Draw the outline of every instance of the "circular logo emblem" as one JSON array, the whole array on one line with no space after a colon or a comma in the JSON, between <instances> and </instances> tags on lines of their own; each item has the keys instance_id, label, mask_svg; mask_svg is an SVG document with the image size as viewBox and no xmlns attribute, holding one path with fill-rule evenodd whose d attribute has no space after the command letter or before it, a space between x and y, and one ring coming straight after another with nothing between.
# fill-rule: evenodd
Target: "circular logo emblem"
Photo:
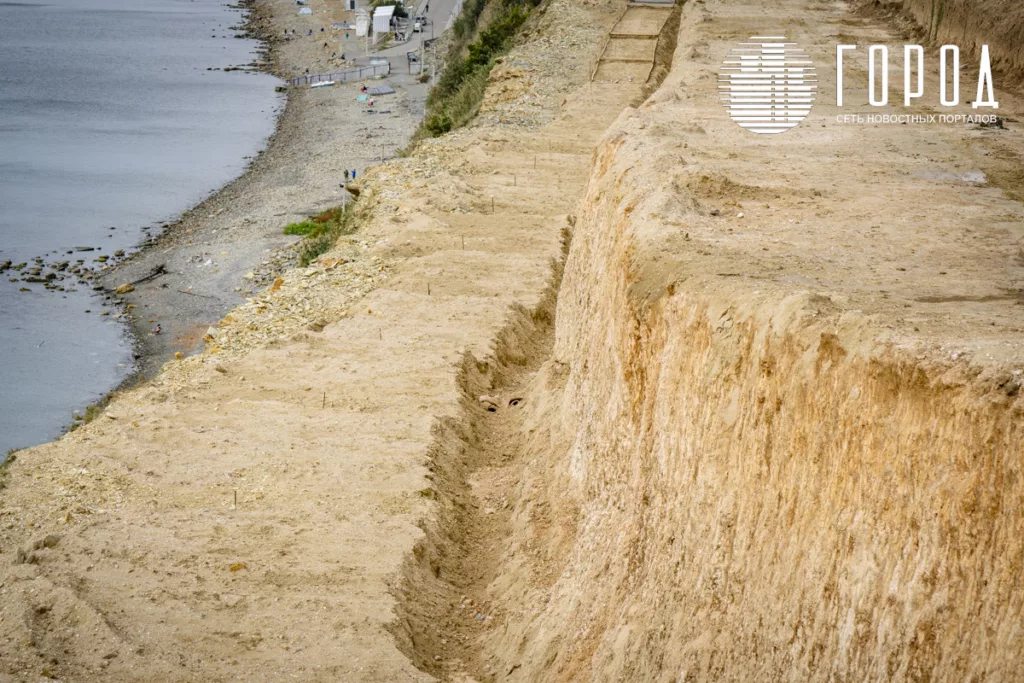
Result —
<instances>
[{"instance_id":1,"label":"circular logo emblem","mask_svg":"<svg viewBox=\"0 0 1024 683\"><path fill-rule=\"evenodd\" d=\"M719 75L719 88L722 100L732 119L749 131L761 134L779 134L797 126L808 116L813 105L817 87L816 73L812 62L802 48L780 36L754 36L732 49L724 62Z\"/></svg>"}]
</instances>

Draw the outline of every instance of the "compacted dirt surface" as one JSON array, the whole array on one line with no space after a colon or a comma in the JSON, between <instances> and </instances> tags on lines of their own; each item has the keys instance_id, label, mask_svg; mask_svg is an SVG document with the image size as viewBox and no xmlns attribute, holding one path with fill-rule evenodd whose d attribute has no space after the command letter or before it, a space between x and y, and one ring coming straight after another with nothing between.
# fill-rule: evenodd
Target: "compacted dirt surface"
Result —
<instances>
[{"instance_id":1,"label":"compacted dirt surface","mask_svg":"<svg viewBox=\"0 0 1024 683\"><path fill-rule=\"evenodd\" d=\"M496 66L476 123L377 168L356 184L358 230L306 269L293 269L220 321L200 355L167 364L153 380L118 395L97 419L56 442L17 453L0 494L0 680L410 680L1011 680L1021 677L1022 458L1024 271L1019 98L999 91L1001 125L840 123L839 114L903 113L866 106L866 49L847 58L845 109L835 107L835 43L903 45L891 25L840 2L801 0L687 2L675 11L657 9L642 62L601 61L613 27L631 22L623 3L555 0L532 17L518 46ZM783 35L805 48L818 67L818 102L802 126L779 136L753 135L730 120L719 100L718 71L730 49L754 35ZM937 61L929 50L925 97L916 113L939 113ZM968 66L960 89L974 93Z\"/></svg>"}]
</instances>

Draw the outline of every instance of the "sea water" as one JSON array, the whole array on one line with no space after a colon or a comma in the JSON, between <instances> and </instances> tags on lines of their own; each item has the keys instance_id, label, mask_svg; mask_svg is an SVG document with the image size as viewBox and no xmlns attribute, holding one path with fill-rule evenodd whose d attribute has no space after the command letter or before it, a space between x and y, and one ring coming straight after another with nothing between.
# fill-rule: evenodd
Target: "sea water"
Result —
<instances>
[{"instance_id":1,"label":"sea water","mask_svg":"<svg viewBox=\"0 0 1024 683\"><path fill-rule=\"evenodd\" d=\"M0 0L0 261L19 263L41 255L46 261L91 259L136 245L145 235L141 228L176 216L240 173L250 157L265 145L284 100L274 91L278 81L267 75L219 69L251 62L259 45L231 29L243 16L219 0ZM120 383L132 371L132 350L126 328L86 285L75 292L48 292L42 285L8 281L17 272L0 275L0 460L9 449L33 445L56 437L71 421L73 411L80 411ZM65 253L79 246L94 246L98 251Z\"/></svg>"}]
</instances>

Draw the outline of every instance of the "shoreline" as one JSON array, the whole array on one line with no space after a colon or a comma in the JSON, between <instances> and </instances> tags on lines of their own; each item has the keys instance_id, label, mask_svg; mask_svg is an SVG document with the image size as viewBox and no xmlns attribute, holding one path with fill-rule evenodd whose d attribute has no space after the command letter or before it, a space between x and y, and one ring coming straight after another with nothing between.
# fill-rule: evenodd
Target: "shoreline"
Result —
<instances>
[{"instance_id":1,"label":"shoreline","mask_svg":"<svg viewBox=\"0 0 1024 683\"><path fill-rule=\"evenodd\" d=\"M28 385L28 403L37 398L46 405L22 421L16 408L7 415L18 428L9 430L0 463L9 451L14 452L57 439L80 424L76 415L94 414L114 394L143 380L143 361L150 348L129 315L129 303L116 295L110 283L121 277L122 264L136 260L143 253L165 244L171 232L188 216L248 174L278 133L287 100L270 90L283 84L265 75L277 76L281 70L272 61L273 40L261 30L256 0L242 0L238 3L200 11L179 43L168 49L168 53L191 57L191 40L206 41L200 22L212 17L224 43L235 42L221 55L217 46L190 63L189 73L242 71L255 78L239 78L243 74L213 75L213 102L227 95L234 108L209 108L201 91L171 104L187 103L180 122L186 138L196 137L190 130L193 117L200 135L211 132L211 144L226 142L226 154L209 156L197 147L195 155L177 155L176 161L202 159L201 172L189 171L176 182L172 171L162 181L169 188L166 197L159 184L132 186L144 209L132 217L110 216L111 233L89 234L69 233L53 243L14 245L19 254L9 252L0 261L0 272L25 293L24 300L55 326L70 318L67 309L60 315L51 300L62 298L82 303L89 318L107 323L108 344L102 348L77 341L60 356L78 365L104 368L100 375L84 373L61 379L62 386ZM46 356L8 355L13 369L38 375L47 360ZM17 317L15 330L31 329L52 348L46 328L24 328ZM234 91L259 94L259 101L234 97ZM231 144L241 131L255 129L254 135L241 138L243 144ZM206 80L189 85L199 89L210 82L209 73ZM133 149L127 145L124 151L130 165ZM219 112L215 120L203 119L211 112ZM104 193L92 193L93 198L104 201ZM28 263L27 267L13 266L12 262ZM216 120L222 122L223 130L217 131ZM153 111L158 121L163 111ZM158 164L153 175L162 174Z\"/></svg>"},{"instance_id":2,"label":"shoreline","mask_svg":"<svg viewBox=\"0 0 1024 683\"><path fill-rule=\"evenodd\" d=\"M181 212L176 219L164 223L159 233L141 242L138 248L109 270L97 275L95 281L103 286L106 292L113 296L122 272L154 250L171 245L188 222L199 219L199 214L213 205L234 186L244 181L262 160L265 154L277 144L283 130L282 123L291 110L294 101L286 86L278 86L283 89L285 103L275 118L274 128L263 147L258 149L239 175L220 187L212 189L206 197ZM126 336L132 348L134 364L131 372L120 383L105 394L94 405L104 407L116 393L141 383L155 375L163 363L155 364L155 358L160 355L173 355L160 340L150 333L149 323L132 314L130 306L138 306L138 302L129 300L122 294L111 303L122 310ZM258 42L256 70L285 81L288 77L276 61L276 41L263 29L260 14L267 0L240 0L234 5L228 5L229 9L238 9L242 14L239 35Z\"/></svg>"},{"instance_id":3,"label":"shoreline","mask_svg":"<svg viewBox=\"0 0 1024 683\"><path fill-rule=\"evenodd\" d=\"M228 312L271 283L277 274L296 264L292 247L301 240L283 235L284 227L340 203L344 169L356 169L360 175L377 161L377 151L405 147L420 117L410 106L409 85L401 83L400 73L387 77L397 93L379 101L377 109L389 115L365 116L366 106L355 101L360 81L315 91L284 87L285 104L276 119L274 131L239 176L188 209L123 261L95 278L111 295L118 286L156 276L113 301L125 315L136 367L110 394L152 378L168 359L192 355L203 347L203 338ZM322 36L341 39L331 31L329 13L302 18L287 15L293 5L283 0L250 0L238 4L245 13L245 35L261 43L256 62L261 70L283 80L302 72L300 65L315 58L321 36L314 24L324 24ZM279 35L312 22L315 36L282 41ZM339 68L324 55L324 68ZM151 332L159 324L160 335Z\"/></svg>"}]
</instances>

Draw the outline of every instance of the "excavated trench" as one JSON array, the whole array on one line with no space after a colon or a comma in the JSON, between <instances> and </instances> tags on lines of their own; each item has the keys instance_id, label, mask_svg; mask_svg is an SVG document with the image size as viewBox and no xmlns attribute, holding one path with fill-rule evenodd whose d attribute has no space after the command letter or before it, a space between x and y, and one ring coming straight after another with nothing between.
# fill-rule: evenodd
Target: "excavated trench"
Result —
<instances>
[{"instance_id":1,"label":"excavated trench","mask_svg":"<svg viewBox=\"0 0 1024 683\"><path fill-rule=\"evenodd\" d=\"M392 630L401 648L419 668L447 681L468 675L478 680L493 680L511 672L494 669L480 646L481 635L505 622L512 607L491 598L488 588L504 571L502 554L512 534L522 497L524 454L523 432L534 381L543 361L549 357L553 340L554 310L571 233L564 231L563 261L553 264L551 281L535 309L515 308L495 341L492 355L485 360L466 355L457 379L461 394L460 416L438 423L430 458L431 496L437 500L436 516L425 527L426 536L417 546L405 569L399 596L400 614ZM533 524L546 515L540 506L530 513ZM544 552L526 540L526 552ZM548 523L568 523L570 519L547 519Z\"/></svg>"},{"instance_id":2,"label":"excavated trench","mask_svg":"<svg viewBox=\"0 0 1024 683\"><path fill-rule=\"evenodd\" d=\"M607 191L622 181L613 139L602 148L565 267L558 265L548 293L534 311L515 310L487 360L465 358L460 376L462 415L438 425L430 472L437 511L406 567L393 634L418 667L444 680L511 681L638 680L927 679L938 670L957 680L1015 679L1022 647L1017 626L1024 596L1014 588L1024 567L1021 409L1008 388L998 399L981 383L950 377L949 368L871 345L862 324L846 315L829 298L805 293L756 306L728 292L694 293L670 284L653 290L638 272L627 201Z\"/></svg>"}]
</instances>

